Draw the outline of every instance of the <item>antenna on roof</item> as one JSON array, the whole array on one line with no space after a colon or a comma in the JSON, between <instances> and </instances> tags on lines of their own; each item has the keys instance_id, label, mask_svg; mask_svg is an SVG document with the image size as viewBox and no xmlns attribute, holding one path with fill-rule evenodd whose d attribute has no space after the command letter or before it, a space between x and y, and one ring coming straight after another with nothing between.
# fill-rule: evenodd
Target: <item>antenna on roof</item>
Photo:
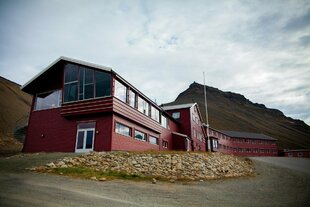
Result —
<instances>
[{"instance_id":1,"label":"antenna on roof","mask_svg":"<svg viewBox=\"0 0 310 207\"><path fill-rule=\"evenodd\" d=\"M205 72L203 72L203 76L204 88L204 94L205 110L206 120L207 134L207 138L208 152L211 148L211 147L209 135L209 123L208 116L207 101L206 87L205 80Z\"/></svg>"}]
</instances>

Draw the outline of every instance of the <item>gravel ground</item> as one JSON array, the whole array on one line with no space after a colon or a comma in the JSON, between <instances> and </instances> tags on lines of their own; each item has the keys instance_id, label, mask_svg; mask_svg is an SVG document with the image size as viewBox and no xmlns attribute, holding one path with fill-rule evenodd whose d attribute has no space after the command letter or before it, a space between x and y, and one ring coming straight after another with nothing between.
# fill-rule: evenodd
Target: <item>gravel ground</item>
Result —
<instances>
[{"instance_id":1,"label":"gravel ground","mask_svg":"<svg viewBox=\"0 0 310 207\"><path fill-rule=\"evenodd\" d=\"M138 182L117 180L113 181L102 182L70 178L61 176L42 174L38 174L25 171L24 168L43 164L60 158L65 155L57 152L50 154L39 154L20 156L16 156L9 159L0 157L0 206L113 206L226 206L309 206L310 200L310 174L282 167L257 160L254 161L257 169L257 176L232 179L198 182L181 183L183 182L173 183L158 182L156 185L149 182ZM65 154L67 156L74 156L74 154ZM305 161L310 163L310 158Z\"/></svg>"}]
</instances>

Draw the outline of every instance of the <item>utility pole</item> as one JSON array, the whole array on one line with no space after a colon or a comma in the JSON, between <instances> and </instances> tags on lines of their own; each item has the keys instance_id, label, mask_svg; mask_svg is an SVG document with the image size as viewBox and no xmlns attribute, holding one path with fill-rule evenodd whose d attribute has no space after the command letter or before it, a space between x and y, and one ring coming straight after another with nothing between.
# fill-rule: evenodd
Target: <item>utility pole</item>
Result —
<instances>
[{"instance_id":1,"label":"utility pole","mask_svg":"<svg viewBox=\"0 0 310 207\"><path fill-rule=\"evenodd\" d=\"M208 149L206 150L211 151L211 145L209 135L209 123L208 116L207 101L206 87L205 80L205 72L203 72L203 76L204 88L204 96L205 108L206 122L207 132L206 130L207 134L207 143Z\"/></svg>"}]
</instances>

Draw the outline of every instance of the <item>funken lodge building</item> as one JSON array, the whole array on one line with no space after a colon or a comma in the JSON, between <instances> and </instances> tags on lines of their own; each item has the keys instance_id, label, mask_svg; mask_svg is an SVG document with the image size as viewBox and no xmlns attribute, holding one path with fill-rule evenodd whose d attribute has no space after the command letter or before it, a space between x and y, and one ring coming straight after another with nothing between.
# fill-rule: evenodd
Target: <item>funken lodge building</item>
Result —
<instances>
[{"instance_id":1,"label":"funken lodge building","mask_svg":"<svg viewBox=\"0 0 310 207\"><path fill-rule=\"evenodd\" d=\"M210 150L239 155L254 156L277 156L277 150L276 139L262 134L216 130L208 127L204 124L197 103L192 103L179 105L159 106L110 68L65 57L60 57L28 82L22 86L22 90L27 93L33 95L32 105L29 120L28 129L23 150L25 152L78 152L101 151L115 151L119 150L128 151L163 150L202 151ZM207 144L208 137L211 142Z\"/></svg>"}]
</instances>

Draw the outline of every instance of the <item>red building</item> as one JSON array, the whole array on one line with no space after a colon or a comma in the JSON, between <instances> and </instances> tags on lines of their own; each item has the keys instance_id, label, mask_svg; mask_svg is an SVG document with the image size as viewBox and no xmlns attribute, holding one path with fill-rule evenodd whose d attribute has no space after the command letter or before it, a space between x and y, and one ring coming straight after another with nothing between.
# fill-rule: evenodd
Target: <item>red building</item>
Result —
<instances>
[{"instance_id":1,"label":"red building","mask_svg":"<svg viewBox=\"0 0 310 207\"><path fill-rule=\"evenodd\" d=\"M147 97L110 68L64 57L60 57L22 87L23 91L33 95L33 100L23 152L37 152L41 151L52 152L75 152L125 150L130 151L155 150L205 150L203 130L201 128L201 117L196 103L185 108L173 109L166 111ZM180 119L173 114L173 110L180 111Z\"/></svg>"},{"instance_id":2,"label":"red building","mask_svg":"<svg viewBox=\"0 0 310 207\"><path fill-rule=\"evenodd\" d=\"M298 149L292 150L286 149L284 150L283 151L283 155L287 157L305 157L310 158L310 149Z\"/></svg>"},{"instance_id":3,"label":"red building","mask_svg":"<svg viewBox=\"0 0 310 207\"><path fill-rule=\"evenodd\" d=\"M217 151L225 153L232 154L240 156L278 156L278 150L276 142L276 139L266 135L262 134L245 132L231 131L222 131L211 128L208 128L209 135L211 142L211 148L213 151Z\"/></svg>"},{"instance_id":4,"label":"red building","mask_svg":"<svg viewBox=\"0 0 310 207\"><path fill-rule=\"evenodd\" d=\"M202 118L197 103L192 103L188 104L185 104L165 106L162 107L167 113L180 123L180 132L185 135L189 138L185 144L184 148L189 150L190 149L194 151L204 151L206 150L205 133L203 127Z\"/></svg>"}]
</instances>

